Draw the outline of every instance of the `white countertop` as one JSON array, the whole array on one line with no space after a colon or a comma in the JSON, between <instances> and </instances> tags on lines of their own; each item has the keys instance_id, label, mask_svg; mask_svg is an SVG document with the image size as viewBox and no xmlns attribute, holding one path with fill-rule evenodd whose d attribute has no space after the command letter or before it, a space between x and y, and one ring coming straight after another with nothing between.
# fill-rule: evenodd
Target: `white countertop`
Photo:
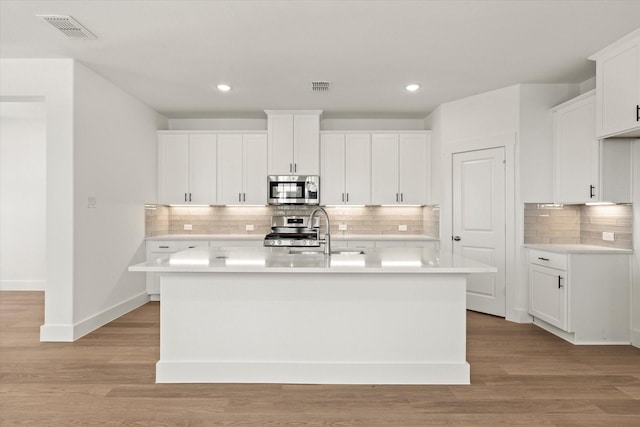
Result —
<instances>
[{"instance_id":1,"label":"white countertop","mask_svg":"<svg viewBox=\"0 0 640 427\"><path fill-rule=\"evenodd\" d=\"M217 240L240 241L263 241L265 234L169 234L149 237L144 240L154 241L189 240ZM331 234L332 241L366 240L373 241L395 240L412 241L439 241L439 238L423 235L406 235L396 234L374 235L357 235L353 234L343 235L337 234Z\"/></svg>"},{"instance_id":2,"label":"white countertop","mask_svg":"<svg viewBox=\"0 0 640 427\"><path fill-rule=\"evenodd\" d=\"M139 272L163 272L167 273L182 272L205 273L364 273L418 273L422 274L483 273L497 272L496 268L469 259L428 248L367 248L363 255L354 250L344 249L347 253L327 256L320 252L309 254L292 254L289 248L242 247L214 248L199 247L167 255L158 259L130 266L128 271Z\"/></svg>"},{"instance_id":3,"label":"white countertop","mask_svg":"<svg viewBox=\"0 0 640 427\"><path fill-rule=\"evenodd\" d=\"M598 253L609 254L613 253L624 254L632 254L634 250L628 249L620 249L601 246L580 244L525 244L524 246L527 248L562 253Z\"/></svg>"}]
</instances>

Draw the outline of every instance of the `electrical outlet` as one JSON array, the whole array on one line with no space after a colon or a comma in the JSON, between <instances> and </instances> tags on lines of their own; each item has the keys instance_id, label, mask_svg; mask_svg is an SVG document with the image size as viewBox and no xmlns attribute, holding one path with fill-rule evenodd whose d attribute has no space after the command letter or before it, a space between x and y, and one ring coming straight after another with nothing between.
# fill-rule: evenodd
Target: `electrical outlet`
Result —
<instances>
[{"instance_id":1,"label":"electrical outlet","mask_svg":"<svg viewBox=\"0 0 640 427\"><path fill-rule=\"evenodd\" d=\"M183 230L184 229L186 231L191 231L192 229L192 224L184 224Z\"/></svg>"},{"instance_id":2,"label":"electrical outlet","mask_svg":"<svg viewBox=\"0 0 640 427\"><path fill-rule=\"evenodd\" d=\"M614 241L615 239L615 234L612 232L603 232L602 235L602 240L607 241Z\"/></svg>"},{"instance_id":3,"label":"electrical outlet","mask_svg":"<svg viewBox=\"0 0 640 427\"><path fill-rule=\"evenodd\" d=\"M91 209L92 209L96 208L97 200L95 196L89 196L88 199L88 203L87 207Z\"/></svg>"},{"instance_id":4,"label":"electrical outlet","mask_svg":"<svg viewBox=\"0 0 640 427\"><path fill-rule=\"evenodd\" d=\"M347 225L345 224L339 224L338 227L339 231L346 231L347 229Z\"/></svg>"},{"instance_id":5,"label":"electrical outlet","mask_svg":"<svg viewBox=\"0 0 640 427\"><path fill-rule=\"evenodd\" d=\"M398 228L399 231L407 231L407 225L399 225Z\"/></svg>"},{"instance_id":6,"label":"electrical outlet","mask_svg":"<svg viewBox=\"0 0 640 427\"><path fill-rule=\"evenodd\" d=\"M246 224L245 229L247 231L254 231L254 225L252 224Z\"/></svg>"}]
</instances>

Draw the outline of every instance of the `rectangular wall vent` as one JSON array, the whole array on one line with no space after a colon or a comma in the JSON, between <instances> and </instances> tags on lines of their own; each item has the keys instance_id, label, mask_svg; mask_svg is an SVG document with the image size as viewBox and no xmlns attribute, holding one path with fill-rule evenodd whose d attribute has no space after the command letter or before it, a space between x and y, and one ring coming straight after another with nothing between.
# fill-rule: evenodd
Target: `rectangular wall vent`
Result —
<instances>
[{"instance_id":1,"label":"rectangular wall vent","mask_svg":"<svg viewBox=\"0 0 640 427\"><path fill-rule=\"evenodd\" d=\"M324 92L328 91L330 86L330 82L326 81L313 81L312 84L312 91L315 92Z\"/></svg>"},{"instance_id":2,"label":"rectangular wall vent","mask_svg":"<svg viewBox=\"0 0 640 427\"><path fill-rule=\"evenodd\" d=\"M72 17L63 15L36 15L50 24L68 37L74 39L96 39L97 37L90 31L79 23Z\"/></svg>"}]
</instances>

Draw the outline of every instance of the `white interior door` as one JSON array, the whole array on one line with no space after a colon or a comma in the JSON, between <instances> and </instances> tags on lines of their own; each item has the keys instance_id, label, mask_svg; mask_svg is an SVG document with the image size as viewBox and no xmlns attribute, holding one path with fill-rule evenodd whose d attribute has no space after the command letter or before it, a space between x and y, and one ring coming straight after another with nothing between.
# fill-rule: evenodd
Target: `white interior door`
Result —
<instances>
[{"instance_id":1,"label":"white interior door","mask_svg":"<svg viewBox=\"0 0 640 427\"><path fill-rule=\"evenodd\" d=\"M453 154L453 240L452 244L454 253L497 267L498 273L475 274L469 275L467 281L467 309L505 317L505 269L506 265L505 214L505 157L504 148L493 148Z\"/></svg>"}]
</instances>

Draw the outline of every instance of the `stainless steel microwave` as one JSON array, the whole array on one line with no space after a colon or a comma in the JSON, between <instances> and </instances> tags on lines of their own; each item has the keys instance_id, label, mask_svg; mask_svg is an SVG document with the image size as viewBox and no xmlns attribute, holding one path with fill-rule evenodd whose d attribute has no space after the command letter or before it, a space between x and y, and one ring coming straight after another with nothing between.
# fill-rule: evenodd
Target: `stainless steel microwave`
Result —
<instances>
[{"instance_id":1,"label":"stainless steel microwave","mask_svg":"<svg viewBox=\"0 0 640 427\"><path fill-rule=\"evenodd\" d=\"M272 175L268 177L268 204L273 205L286 205L290 204L307 205L318 205L320 200L319 195L319 176L313 175Z\"/></svg>"}]
</instances>

